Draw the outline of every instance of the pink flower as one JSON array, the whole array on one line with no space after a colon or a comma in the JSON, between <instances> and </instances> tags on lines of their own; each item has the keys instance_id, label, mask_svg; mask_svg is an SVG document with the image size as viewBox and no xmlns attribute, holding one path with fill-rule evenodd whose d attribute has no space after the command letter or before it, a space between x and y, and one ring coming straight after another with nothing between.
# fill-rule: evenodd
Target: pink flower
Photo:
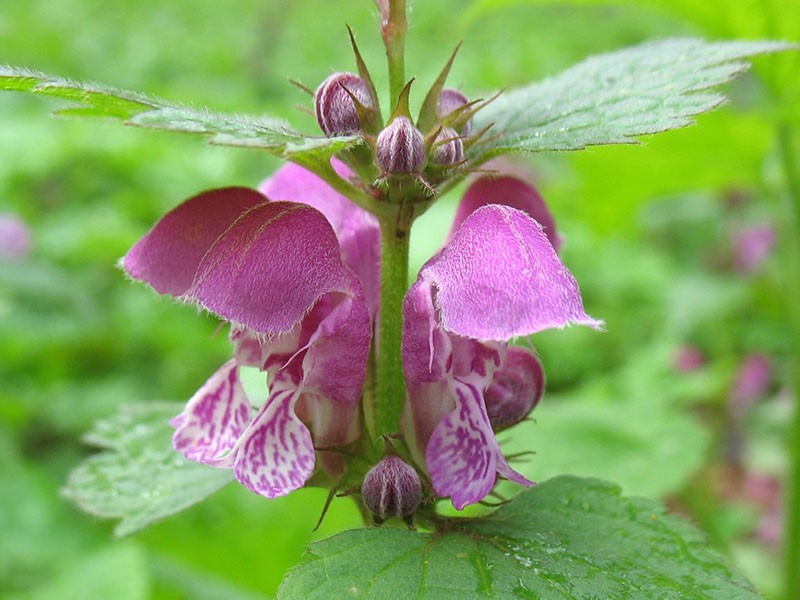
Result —
<instances>
[{"instance_id":1,"label":"pink flower","mask_svg":"<svg viewBox=\"0 0 800 600\"><path fill-rule=\"evenodd\" d=\"M353 441L359 434L358 411L371 335L370 317L362 283L343 260L342 247L330 222L316 208L295 202L271 201L257 191L241 188L228 188L202 193L172 210L121 261L128 274L150 284L155 290L201 306L233 323L231 338L236 347L235 358L222 366L189 402L175 421L174 447L192 460L234 469L237 479L253 491L271 499L303 486L315 468L315 446L335 446ZM256 412L251 406L238 378L238 365L255 365L270 375L270 395L264 406ZM335 473L338 462L334 456L326 466Z\"/></svg>"},{"instance_id":2,"label":"pink flower","mask_svg":"<svg viewBox=\"0 0 800 600\"><path fill-rule=\"evenodd\" d=\"M768 392L773 380L773 364L769 357L758 353L750 353L744 357L738 369L730 396L731 408L737 416L742 417L747 410Z\"/></svg>"},{"instance_id":3,"label":"pink flower","mask_svg":"<svg viewBox=\"0 0 800 600\"><path fill-rule=\"evenodd\" d=\"M15 215L6 213L0 213L0 261L5 261L9 262L25 260L30 255L32 244L32 238L30 230L25 222Z\"/></svg>"},{"instance_id":4,"label":"pink flower","mask_svg":"<svg viewBox=\"0 0 800 600\"><path fill-rule=\"evenodd\" d=\"M691 345L682 345L677 351L674 360L674 367L678 372L685 373L696 371L702 368L706 363L706 357L700 349Z\"/></svg>"},{"instance_id":5,"label":"pink flower","mask_svg":"<svg viewBox=\"0 0 800 600\"><path fill-rule=\"evenodd\" d=\"M237 187L210 191L190 199L165 216L124 258L121 264L132 277L146 282L158 291L198 305L231 322L234 356L198 391L175 421L174 447L190 459L220 467L232 467L238 480L254 492L273 498L303 486L319 466L334 480L342 474L345 464L334 450L361 437L359 404L380 296L380 238L378 221L303 168L289 164L261 186L261 192ZM403 363L408 392L402 431L418 465L428 471L436 494L451 498L457 509L485 498L499 475L527 486L530 482L511 468L499 448L492 426L505 427L524 417L540 398L545 376L532 352L507 346L510 339L573 323L600 326L585 314L577 283L556 255L558 240L550 214L535 189L512 177L478 179L466 193L447 243L421 270L404 301ZM270 395L262 409L253 409L237 376L240 365L255 366L268 374ZM351 174L341 162L333 161L338 174L347 179Z\"/></svg>"},{"instance_id":6,"label":"pink flower","mask_svg":"<svg viewBox=\"0 0 800 600\"><path fill-rule=\"evenodd\" d=\"M524 211L488 201L501 201L509 196L493 194L495 190L504 192L510 183L502 180L495 189L483 179L476 184L486 191L482 205L460 220L465 211L459 211L451 238L444 248L424 266L404 301L403 367L409 391L405 423L407 435L419 461L423 456L437 495L450 497L456 509L483 499L495 485L496 474L526 486L532 483L511 468L499 449L487 412L485 394L496 373L509 369L509 339L530 335L546 329L577 323L599 328L600 323L585 315L577 283L559 259L542 226ZM529 362L514 362L517 368L528 368ZM474 198L469 191L465 199Z\"/></svg>"},{"instance_id":7,"label":"pink flower","mask_svg":"<svg viewBox=\"0 0 800 600\"><path fill-rule=\"evenodd\" d=\"M735 233L733 237L735 267L740 273L751 274L757 272L769 257L775 245L776 239L775 228L769 225L761 225L759 226L750 226Z\"/></svg>"}]
</instances>

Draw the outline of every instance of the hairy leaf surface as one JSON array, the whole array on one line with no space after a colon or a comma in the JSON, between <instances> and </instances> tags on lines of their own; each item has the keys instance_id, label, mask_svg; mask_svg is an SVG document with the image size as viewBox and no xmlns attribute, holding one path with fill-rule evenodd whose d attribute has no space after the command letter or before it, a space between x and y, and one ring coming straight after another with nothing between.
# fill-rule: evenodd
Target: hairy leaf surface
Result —
<instances>
[{"instance_id":1,"label":"hairy leaf surface","mask_svg":"<svg viewBox=\"0 0 800 600\"><path fill-rule=\"evenodd\" d=\"M691 125L693 116L709 110L724 101L725 97L713 88L730 80L749 66L743 59L752 56L791 48L789 44L765 41L750 42L744 41L710 43L695 39L668 39L591 57L555 77L504 93L474 117L475 131L492 125L485 137L470 149L470 154L480 161L503 153L582 149L589 145L637 142L635 137Z\"/></svg>"},{"instance_id":2,"label":"hairy leaf surface","mask_svg":"<svg viewBox=\"0 0 800 600\"><path fill-rule=\"evenodd\" d=\"M23 92L54 97L69 101L72 105L56 112L63 115L104 117L123 121L126 125L207 136L210 144L262 149L282 158L311 161L328 159L335 152L356 145L360 140L355 136L328 138L307 136L295 130L285 121L270 117L257 117L216 113L208 110L191 108L137 92L121 90L99 84L74 81L20 68L0 66L0 90Z\"/></svg>"},{"instance_id":3,"label":"hairy leaf surface","mask_svg":"<svg viewBox=\"0 0 800 600\"><path fill-rule=\"evenodd\" d=\"M683 520L670 515L656 502L639 498L624 498L619 487L597 480L562 475L526 491L485 518L448 521L445 527L433 534L386 528L351 530L310 546L310 559L290 572L279 590L279 598L417 598L432 599L633 598L672 599L698 597L731 600L758 597L748 582L709 548L700 533Z\"/></svg>"},{"instance_id":4,"label":"hairy leaf surface","mask_svg":"<svg viewBox=\"0 0 800 600\"><path fill-rule=\"evenodd\" d=\"M118 535L127 535L155 521L185 509L217 491L233 480L233 472L227 469L215 469L186 459L171 447L172 430L168 421L182 410L183 403L151 403L125 406L112 418L98 422L85 440L104 450L87 459L72 471L63 493L88 512L101 516L121 519L114 532Z\"/></svg>"}]
</instances>

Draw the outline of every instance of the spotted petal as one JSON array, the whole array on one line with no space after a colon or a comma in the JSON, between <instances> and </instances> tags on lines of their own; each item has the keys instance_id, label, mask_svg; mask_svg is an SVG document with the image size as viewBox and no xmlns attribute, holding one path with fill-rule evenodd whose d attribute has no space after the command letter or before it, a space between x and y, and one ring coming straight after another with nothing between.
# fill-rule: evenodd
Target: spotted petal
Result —
<instances>
[{"instance_id":1,"label":"spotted petal","mask_svg":"<svg viewBox=\"0 0 800 600\"><path fill-rule=\"evenodd\" d=\"M478 209L467 218L451 241L421 269L420 277L431 282L436 290L435 302L440 314L440 325L449 332L475 339L505 341L517 336L532 334L545 329L565 326L570 323L584 324L597 328L602 324L585 314L577 282L557 256L540 225L524 212L506 206L488 205Z\"/></svg>"},{"instance_id":2,"label":"spotted petal","mask_svg":"<svg viewBox=\"0 0 800 600\"><path fill-rule=\"evenodd\" d=\"M239 438L249 423L252 410L238 376L238 366L234 360L230 360L219 369L188 402L183 412L171 421L176 430L173 437L173 444L175 449L191 460L219 467L232 466L234 457L233 450Z\"/></svg>"},{"instance_id":3,"label":"spotted petal","mask_svg":"<svg viewBox=\"0 0 800 600\"><path fill-rule=\"evenodd\" d=\"M287 389L280 389L272 392L267 402L240 439L234 469L235 477L250 490L268 498L283 496L303 486L313 472L315 459L314 448L310 432L294 412L299 392L293 385Z\"/></svg>"},{"instance_id":4,"label":"spotted petal","mask_svg":"<svg viewBox=\"0 0 800 600\"><path fill-rule=\"evenodd\" d=\"M490 425L481 394L475 386L455 381L453 385L457 408L440 421L429 440L426 451L426 461L434 489L439 496L450 497L454 506L460 510L465 506L482 500L494 486L497 473L522 485L533 485L530 481L510 468L502 454Z\"/></svg>"}]
</instances>

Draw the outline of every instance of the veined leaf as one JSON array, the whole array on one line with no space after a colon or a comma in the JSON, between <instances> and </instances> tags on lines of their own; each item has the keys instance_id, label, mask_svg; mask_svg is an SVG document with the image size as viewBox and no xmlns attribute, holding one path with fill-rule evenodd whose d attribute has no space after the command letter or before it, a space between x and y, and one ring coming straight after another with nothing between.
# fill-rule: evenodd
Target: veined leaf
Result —
<instances>
[{"instance_id":1,"label":"veined leaf","mask_svg":"<svg viewBox=\"0 0 800 600\"><path fill-rule=\"evenodd\" d=\"M194 109L136 92L120 90L98 84L68 80L25 69L0 66L0 90L22 92L50 96L69 101L76 105L60 110L56 114L104 117L121 120L126 124L148 128L209 136L209 143L220 145L263 149L284 159L325 160L338 151L359 144L359 138L355 136L328 138L307 136L295 130L285 121L269 117L257 117L221 114L202 109Z\"/></svg>"},{"instance_id":2,"label":"veined leaf","mask_svg":"<svg viewBox=\"0 0 800 600\"><path fill-rule=\"evenodd\" d=\"M189 461L172 449L171 441L172 431L168 421L182 410L183 403L149 403L124 406L116 416L99 422L86 437L86 441L105 450L89 458L72 471L63 493L88 512L104 517L122 518L115 530L116 535L127 535L157 520L185 509L217 491L233 480L233 472L227 469L217 469Z\"/></svg>"},{"instance_id":3,"label":"veined leaf","mask_svg":"<svg viewBox=\"0 0 800 600\"><path fill-rule=\"evenodd\" d=\"M560 476L524 492L486 518L452 520L438 532L430 534L388 528L351 530L311 545L309 560L290 571L278 592L279 599L377 598L472 599L592 598L649 598L661 600L698 597L723 600L759 598L748 582L708 547L701 534L686 522L668 514L662 506L650 500L621 497L619 487L594 479Z\"/></svg>"},{"instance_id":4,"label":"veined leaf","mask_svg":"<svg viewBox=\"0 0 800 600\"><path fill-rule=\"evenodd\" d=\"M751 56L793 48L790 44L766 41L706 42L694 39L669 39L592 57L553 78L505 93L474 117L474 130L493 125L486 137L470 149L470 154L479 161L504 153L555 150L577 150L589 145L637 142L635 136L655 133L689 125L693 122L691 117L717 106L726 98L712 89L728 81L749 66L743 59Z\"/></svg>"}]
</instances>

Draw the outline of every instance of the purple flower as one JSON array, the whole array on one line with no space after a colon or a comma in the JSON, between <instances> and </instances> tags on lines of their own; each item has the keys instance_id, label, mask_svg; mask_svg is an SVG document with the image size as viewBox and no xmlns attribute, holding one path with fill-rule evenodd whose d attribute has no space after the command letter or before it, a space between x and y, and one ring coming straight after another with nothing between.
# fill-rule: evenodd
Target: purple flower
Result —
<instances>
[{"instance_id":1,"label":"purple flower","mask_svg":"<svg viewBox=\"0 0 800 600\"><path fill-rule=\"evenodd\" d=\"M0 261L12 262L25 260L30 255L32 244L32 238L30 229L24 221L15 215L8 213L0 213Z\"/></svg>"},{"instance_id":2,"label":"purple flower","mask_svg":"<svg viewBox=\"0 0 800 600\"><path fill-rule=\"evenodd\" d=\"M488 202L507 198L491 195L494 188L486 187L485 203L460 222L457 215L454 233L447 245L421 269L418 279L405 298L403 359L409 399L405 417L406 434L417 460L424 458L436 494L450 497L456 509L483 499L495 485L496 474L526 486L532 483L511 468L501 452L487 413L485 394L497 372L509 372L509 340L573 322L599 328L600 323L585 315L577 283L557 256L541 225L522 210ZM514 362L517 368L526 368L527 361ZM469 191L465 198L478 203Z\"/></svg>"},{"instance_id":3,"label":"purple flower","mask_svg":"<svg viewBox=\"0 0 800 600\"><path fill-rule=\"evenodd\" d=\"M766 225L748 227L736 232L733 237L735 267L740 273L752 274L758 271L771 254L776 241L776 233L774 227Z\"/></svg>"},{"instance_id":4,"label":"purple flower","mask_svg":"<svg viewBox=\"0 0 800 600\"><path fill-rule=\"evenodd\" d=\"M703 352L695 346L691 345L682 345L677 349L674 361L674 369L679 372L683 373L687 373L699 370L706 364L706 358Z\"/></svg>"},{"instance_id":5,"label":"purple flower","mask_svg":"<svg viewBox=\"0 0 800 600\"><path fill-rule=\"evenodd\" d=\"M758 353L750 353L744 357L738 369L730 396L731 408L738 417L742 418L748 409L768 392L773 380L774 370L772 362L769 357Z\"/></svg>"},{"instance_id":6,"label":"purple flower","mask_svg":"<svg viewBox=\"0 0 800 600\"><path fill-rule=\"evenodd\" d=\"M174 446L188 458L216 466L233 467L237 478L250 489L271 499L303 486L315 468L315 447L333 447L351 442L359 436L358 409L371 336L370 316L361 281L345 263L335 230L320 211L305 204L269 200L257 191L241 188L229 188L202 193L169 212L123 259L122 265L131 276L149 283L155 290L198 305L232 322L231 338L236 347L235 357L210 378L175 420ZM251 407L238 378L238 365L255 365L270 375L270 396L258 412ZM331 477L340 476L341 463L334 454L322 462ZM341 229L340 238L347 240L349 232ZM314 177L301 169L305 178Z\"/></svg>"},{"instance_id":7,"label":"purple flower","mask_svg":"<svg viewBox=\"0 0 800 600\"><path fill-rule=\"evenodd\" d=\"M344 473L345 464L337 450L362 436L359 407L375 319L379 310L380 234L377 220L301 167L289 164L261 185L261 191L232 187L203 193L169 212L124 258L121 264L132 277L146 282L157 291L198 305L230 322L235 355L214 374L174 420L174 447L192 460L234 469L237 479L253 491L267 497L281 496L304 485L319 466L334 481ZM509 467L493 432L523 418L541 397L544 379L540 363L529 351L508 346L510 339L573 323L600 326L584 312L577 283L556 255L558 240L550 214L537 192L516 177L479 178L466 193L447 243L421 270L404 301L403 363L408 392L402 428L413 457L429 474L436 495L450 497L457 508L482 500L494 486L497 475L528 486L531 482ZM253 408L239 380L238 369L243 365L258 367L269 376L269 399L259 410ZM336 160L333 166L344 179L353 174Z\"/></svg>"}]
</instances>

